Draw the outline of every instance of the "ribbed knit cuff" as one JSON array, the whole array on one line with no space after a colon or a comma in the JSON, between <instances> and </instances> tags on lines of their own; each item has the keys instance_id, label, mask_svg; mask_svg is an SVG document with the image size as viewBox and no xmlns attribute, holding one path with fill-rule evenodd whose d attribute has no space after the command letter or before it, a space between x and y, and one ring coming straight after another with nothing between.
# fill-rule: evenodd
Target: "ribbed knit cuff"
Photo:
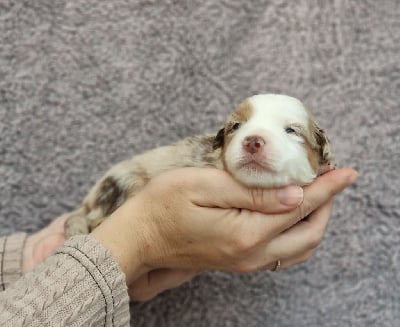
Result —
<instances>
[{"instance_id":1,"label":"ribbed knit cuff","mask_svg":"<svg viewBox=\"0 0 400 327\"><path fill-rule=\"evenodd\" d=\"M114 259L110 251L90 235L79 235L68 239L65 243L55 254L63 254L71 257L80 262L91 276L101 293L105 303L104 308L104 315L99 322L105 326L129 326L129 321L130 317L129 310L129 300L125 277L119 266Z\"/></svg>"},{"instance_id":2,"label":"ribbed knit cuff","mask_svg":"<svg viewBox=\"0 0 400 327\"><path fill-rule=\"evenodd\" d=\"M80 235L70 239L54 254L49 257L32 271L27 273L10 286L4 292L0 292L0 326L30 326L34 327L47 326L66 326L70 327L89 326L129 326L129 300L125 278L123 273L109 251L96 240L89 235Z\"/></svg>"},{"instance_id":3,"label":"ribbed knit cuff","mask_svg":"<svg viewBox=\"0 0 400 327\"><path fill-rule=\"evenodd\" d=\"M22 261L22 256L23 250L27 236L27 233L18 233L10 236L0 237L0 291L4 291L7 287L9 285L19 279L22 275L21 267Z\"/></svg>"}]
</instances>

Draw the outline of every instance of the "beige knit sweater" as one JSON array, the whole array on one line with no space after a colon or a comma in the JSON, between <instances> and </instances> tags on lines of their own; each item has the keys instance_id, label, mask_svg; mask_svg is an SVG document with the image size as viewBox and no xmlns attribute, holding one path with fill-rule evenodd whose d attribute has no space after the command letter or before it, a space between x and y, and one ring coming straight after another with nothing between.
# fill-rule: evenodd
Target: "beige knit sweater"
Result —
<instances>
[{"instance_id":1,"label":"beige knit sweater","mask_svg":"<svg viewBox=\"0 0 400 327\"><path fill-rule=\"evenodd\" d=\"M21 277L21 266L22 252L26 237L24 232L6 237L0 237L0 326L129 326L129 299L124 275L108 250L90 236L76 236L70 239L53 255L31 272Z\"/></svg>"}]
</instances>

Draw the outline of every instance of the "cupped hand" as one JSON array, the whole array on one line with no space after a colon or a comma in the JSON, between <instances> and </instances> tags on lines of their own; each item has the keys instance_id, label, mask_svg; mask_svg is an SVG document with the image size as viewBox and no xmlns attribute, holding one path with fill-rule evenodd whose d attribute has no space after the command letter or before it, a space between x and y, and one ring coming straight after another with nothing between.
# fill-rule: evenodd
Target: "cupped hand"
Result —
<instances>
[{"instance_id":1,"label":"cupped hand","mask_svg":"<svg viewBox=\"0 0 400 327\"><path fill-rule=\"evenodd\" d=\"M284 189L287 193L277 190L249 189L238 183L224 171L200 168L185 168L165 173L155 178L137 195L129 200L115 212L93 232L94 236L110 250L125 273L128 285L133 285L137 279L149 280L150 272L160 274L172 271L188 271L190 276L201 270L216 269L244 272L275 268L277 260L281 260L281 267L286 267L306 260L321 240L331 211L333 196L352 183L358 177L352 169L338 169L318 177L314 183L304 188L304 200L301 188L292 186ZM281 199L291 200L283 204ZM291 192L295 194L291 197L287 195Z\"/></svg>"},{"instance_id":2,"label":"cupped hand","mask_svg":"<svg viewBox=\"0 0 400 327\"><path fill-rule=\"evenodd\" d=\"M129 285L129 294L132 300L145 301L150 299L165 290L177 287L201 273L202 269L166 268L160 268L151 270L143 274ZM292 209L299 205L303 198L303 188L290 186L279 190L272 190L269 192L258 193L266 198L264 205L267 209L268 212L284 212ZM161 179L161 185L169 187L169 180L165 185L163 180ZM238 204L243 200L239 199L244 195L238 193ZM301 258L295 258L297 259L291 263L299 262ZM255 197L257 197L257 190L253 190ZM229 208L231 207L228 203L223 205ZM175 189L175 184L171 186ZM236 187L238 185L234 182ZM177 190L173 190L173 193Z\"/></svg>"},{"instance_id":3,"label":"cupped hand","mask_svg":"<svg viewBox=\"0 0 400 327\"><path fill-rule=\"evenodd\" d=\"M153 181L141 194L141 199L134 201L140 215L124 211L124 205L111 221L128 217L130 227L141 221L139 217L150 219L142 227L148 227L136 231L124 245L142 244L141 250L133 246L134 251L126 251L120 243L110 247L121 264L127 264L124 272L135 271L134 276L128 275L129 283L129 293L132 299L143 301L148 300L164 290L176 287L189 280L205 269L215 268L236 271L250 271L275 268L276 260L281 260L283 268L304 261L310 257L314 248L320 243L331 211L333 195L354 181L356 175L354 171L347 169L341 169L318 178L316 182L304 189L305 195L302 205L298 207L303 198L303 192L301 188L291 186L280 190L270 190L248 189L238 184L223 172L211 170L185 169L163 175ZM22 266L23 272L30 271L52 253L65 241L64 232L64 223L67 214L58 218L42 230L28 237L24 249ZM113 222L104 230L115 231L122 227L127 232L126 226ZM139 254L126 261L122 260L121 253ZM155 242L148 248L148 242L153 238ZM110 238L105 237L105 243L109 243ZM130 203L128 210L133 209Z\"/></svg>"}]
</instances>

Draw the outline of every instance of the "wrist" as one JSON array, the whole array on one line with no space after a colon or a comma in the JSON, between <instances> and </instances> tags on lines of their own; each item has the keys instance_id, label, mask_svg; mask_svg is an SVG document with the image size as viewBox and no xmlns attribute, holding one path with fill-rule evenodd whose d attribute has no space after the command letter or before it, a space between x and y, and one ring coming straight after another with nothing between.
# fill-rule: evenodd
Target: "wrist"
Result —
<instances>
[{"instance_id":1,"label":"wrist","mask_svg":"<svg viewBox=\"0 0 400 327\"><path fill-rule=\"evenodd\" d=\"M137 278L151 269L144 264L143 257L143 249L146 247L143 241L144 227L141 222L143 213L139 212L132 198L118 209L99 226L92 232L92 236L111 252L115 260L125 275L127 285L129 285Z\"/></svg>"},{"instance_id":2,"label":"wrist","mask_svg":"<svg viewBox=\"0 0 400 327\"><path fill-rule=\"evenodd\" d=\"M33 250L35 241L34 239L34 235L29 235L31 236L27 236L22 253L21 272L24 274L32 270L34 265L34 260L33 255L34 257L34 252Z\"/></svg>"}]
</instances>

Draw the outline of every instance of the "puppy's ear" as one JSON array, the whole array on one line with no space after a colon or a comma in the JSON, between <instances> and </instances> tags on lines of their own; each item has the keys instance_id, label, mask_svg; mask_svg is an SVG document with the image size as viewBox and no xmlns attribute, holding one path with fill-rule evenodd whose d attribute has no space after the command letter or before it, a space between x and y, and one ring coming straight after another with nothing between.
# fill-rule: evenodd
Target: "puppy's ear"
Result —
<instances>
[{"instance_id":1,"label":"puppy's ear","mask_svg":"<svg viewBox=\"0 0 400 327\"><path fill-rule=\"evenodd\" d=\"M224 143L225 133L225 129L223 128L219 130L214 140L213 145L213 150L215 150L219 148L223 147Z\"/></svg>"},{"instance_id":2,"label":"puppy's ear","mask_svg":"<svg viewBox=\"0 0 400 327\"><path fill-rule=\"evenodd\" d=\"M316 143L316 147L318 155L319 168L318 175L320 175L334 168L333 159L333 155L331 149L329 140L325 133L323 129L322 129L313 121L312 131L314 139Z\"/></svg>"}]
</instances>

